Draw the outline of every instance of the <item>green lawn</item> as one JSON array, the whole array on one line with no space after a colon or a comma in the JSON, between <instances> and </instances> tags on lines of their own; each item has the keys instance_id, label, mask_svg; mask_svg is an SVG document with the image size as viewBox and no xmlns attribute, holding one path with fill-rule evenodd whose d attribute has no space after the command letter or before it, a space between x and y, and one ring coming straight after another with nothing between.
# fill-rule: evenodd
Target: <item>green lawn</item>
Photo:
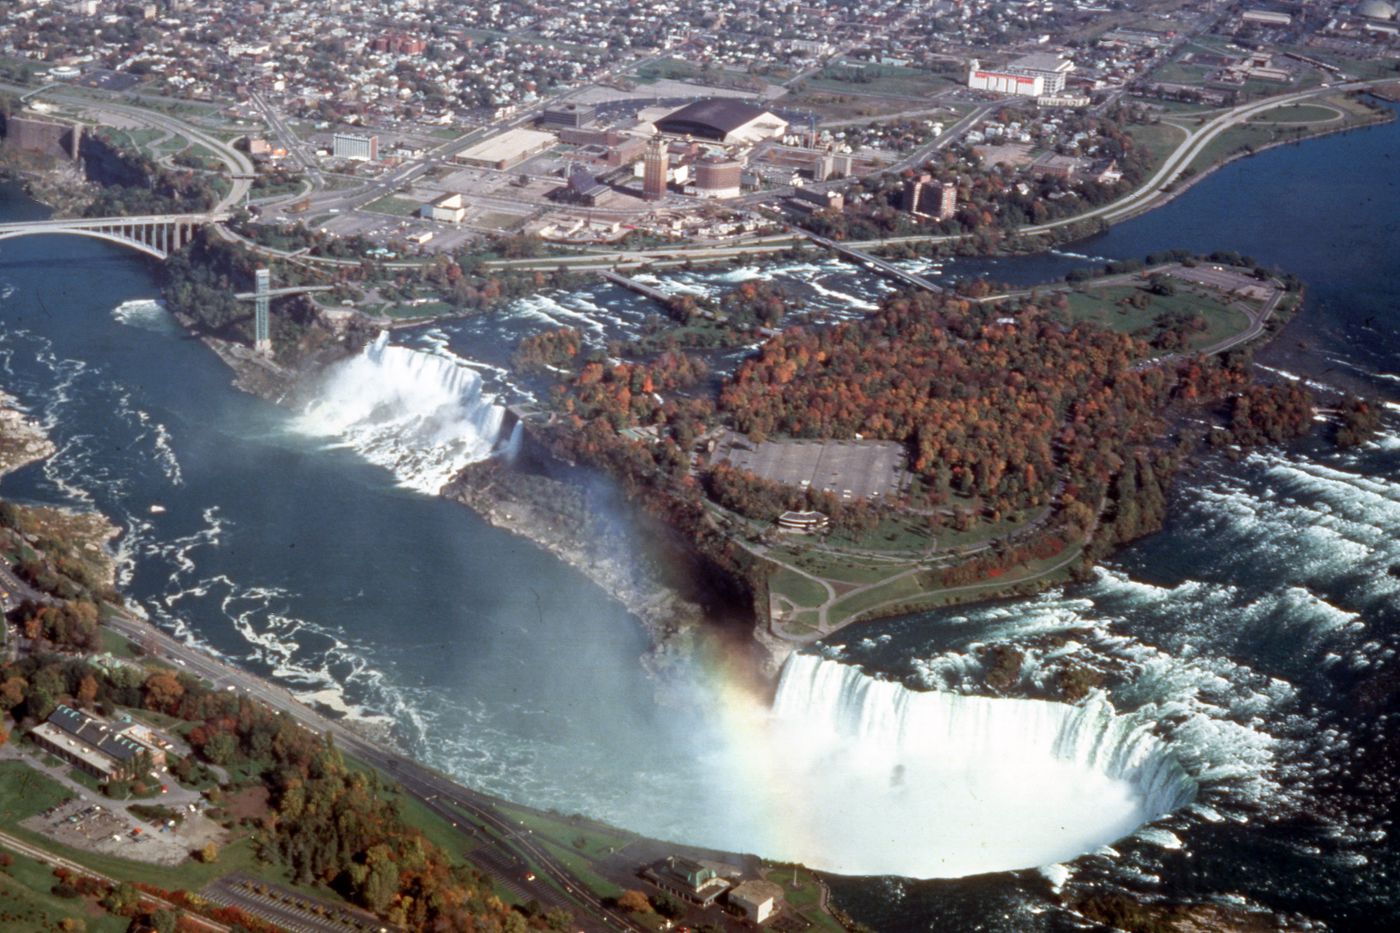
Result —
<instances>
[{"instance_id":1,"label":"green lawn","mask_svg":"<svg viewBox=\"0 0 1400 933\"><path fill-rule=\"evenodd\" d=\"M826 933L838 933L843 929L835 919L820 909L821 889L818 879L808 869L791 865L772 866L765 879L780 885L784 890L784 901L812 924L814 929Z\"/></svg>"},{"instance_id":2,"label":"green lawn","mask_svg":"<svg viewBox=\"0 0 1400 933\"><path fill-rule=\"evenodd\" d=\"M123 933L131 922L125 918L110 915L80 899L60 898L50 892L57 880L49 867L19 853L9 852L13 863L0 874L0 915L5 918L3 923L5 931L47 931L55 929L62 920L75 917L84 920L88 933Z\"/></svg>"},{"instance_id":3,"label":"green lawn","mask_svg":"<svg viewBox=\"0 0 1400 933\"><path fill-rule=\"evenodd\" d=\"M20 821L61 803L71 796L68 790L48 776L34 770L21 761L0 761L0 827L12 831Z\"/></svg>"},{"instance_id":4,"label":"green lawn","mask_svg":"<svg viewBox=\"0 0 1400 933\"><path fill-rule=\"evenodd\" d=\"M843 618L856 615L875 606L894 600L908 599L922 595L926 590L920 582L920 574L911 574L887 582L861 592L852 594L836 602L829 611L829 618L833 623Z\"/></svg>"},{"instance_id":5,"label":"green lawn","mask_svg":"<svg viewBox=\"0 0 1400 933\"><path fill-rule=\"evenodd\" d=\"M949 76L922 69L898 66L869 64L862 68L859 63L854 64L838 63L827 67L802 83L812 89L858 94L912 97L925 97L959 83Z\"/></svg>"},{"instance_id":6,"label":"green lawn","mask_svg":"<svg viewBox=\"0 0 1400 933\"><path fill-rule=\"evenodd\" d=\"M676 58L663 58L657 61L648 63L635 71L633 75L637 81L644 83L650 83L662 78L685 80L699 77L704 73L700 67Z\"/></svg>"},{"instance_id":7,"label":"green lawn","mask_svg":"<svg viewBox=\"0 0 1400 933\"><path fill-rule=\"evenodd\" d=\"M798 606L815 607L819 606L828 598L825 590L818 582L786 568L781 568L769 580L769 587L771 592L787 597L791 602Z\"/></svg>"},{"instance_id":8,"label":"green lawn","mask_svg":"<svg viewBox=\"0 0 1400 933\"><path fill-rule=\"evenodd\" d=\"M1186 132L1168 122L1154 124L1135 124L1127 127L1128 132L1136 145L1149 153L1149 171L1155 171L1186 136Z\"/></svg>"},{"instance_id":9,"label":"green lawn","mask_svg":"<svg viewBox=\"0 0 1400 933\"><path fill-rule=\"evenodd\" d=\"M422 205L419 201L403 198L393 195L387 195L364 206L364 210L396 216L408 217L416 215Z\"/></svg>"},{"instance_id":10,"label":"green lawn","mask_svg":"<svg viewBox=\"0 0 1400 933\"><path fill-rule=\"evenodd\" d=\"M104 627L100 632L101 642L103 651L117 658L130 659L139 657L131 641L115 631Z\"/></svg>"},{"instance_id":11,"label":"green lawn","mask_svg":"<svg viewBox=\"0 0 1400 933\"><path fill-rule=\"evenodd\" d=\"M1140 287L1131 285L1075 290L1065 294L1069 303L1068 316L1075 321L1087 321L1115 331L1134 333L1144 329L1152 329L1154 320L1158 315L1172 313L1201 314L1207 323L1206 330L1191 336L1190 345L1194 348L1209 346L1243 330L1248 326L1248 319L1243 313L1229 306L1222 296L1208 291L1189 288L1178 283L1176 294L1168 296L1152 295ZM1135 294L1148 294L1150 300L1143 309L1118 303Z\"/></svg>"},{"instance_id":12,"label":"green lawn","mask_svg":"<svg viewBox=\"0 0 1400 933\"><path fill-rule=\"evenodd\" d=\"M1274 109L1254 118L1249 122L1263 124L1320 123L1339 120L1339 113L1331 107L1309 104L1296 104ZM1340 116L1345 117L1344 113Z\"/></svg>"}]
</instances>

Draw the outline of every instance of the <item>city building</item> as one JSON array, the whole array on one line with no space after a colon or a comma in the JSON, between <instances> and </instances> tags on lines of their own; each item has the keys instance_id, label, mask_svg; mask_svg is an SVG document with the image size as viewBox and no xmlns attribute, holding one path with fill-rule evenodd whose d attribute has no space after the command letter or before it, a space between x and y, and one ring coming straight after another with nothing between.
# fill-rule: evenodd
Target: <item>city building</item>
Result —
<instances>
[{"instance_id":1,"label":"city building","mask_svg":"<svg viewBox=\"0 0 1400 933\"><path fill-rule=\"evenodd\" d=\"M776 913L782 903L783 887L773 882L762 880L748 880L730 890L727 897L730 904L742 911L745 919L756 924L762 924Z\"/></svg>"},{"instance_id":2,"label":"city building","mask_svg":"<svg viewBox=\"0 0 1400 933\"><path fill-rule=\"evenodd\" d=\"M596 107L584 104L571 104L548 108L543 112L542 123L545 127L577 129L593 123L596 117Z\"/></svg>"},{"instance_id":3,"label":"city building","mask_svg":"<svg viewBox=\"0 0 1400 933\"><path fill-rule=\"evenodd\" d=\"M130 729L118 730L103 720L64 705L58 705L45 722L31 730L30 737L43 749L94 777L104 781L134 777L143 770L166 763L165 751L156 742L149 729L135 735L128 734ZM140 740L140 734L148 734L153 737L149 744Z\"/></svg>"},{"instance_id":4,"label":"city building","mask_svg":"<svg viewBox=\"0 0 1400 933\"><path fill-rule=\"evenodd\" d=\"M1031 97L1040 97L1045 95L1044 78L1015 74L1005 69L999 70L983 69L976 58L970 61L967 83L969 88L997 93Z\"/></svg>"},{"instance_id":5,"label":"city building","mask_svg":"<svg viewBox=\"0 0 1400 933\"><path fill-rule=\"evenodd\" d=\"M646 867L642 872L642 876L663 890L703 907L707 907L729 888L729 882L720 877L714 869L690 859L677 856L669 856Z\"/></svg>"},{"instance_id":6,"label":"city building","mask_svg":"<svg viewBox=\"0 0 1400 933\"><path fill-rule=\"evenodd\" d=\"M740 195L743 166L738 160L719 157L708 157L697 161L695 169L695 194L700 197L709 198L732 198Z\"/></svg>"},{"instance_id":7,"label":"city building","mask_svg":"<svg viewBox=\"0 0 1400 933\"><path fill-rule=\"evenodd\" d=\"M923 174L915 178L908 179L904 182L902 207L907 212L940 220L947 220L955 215L957 203L957 192L954 185L935 182L929 174Z\"/></svg>"},{"instance_id":8,"label":"city building","mask_svg":"<svg viewBox=\"0 0 1400 933\"><path fill-rule=\"evenodd\" d=\"M1001 69L983 69L977 59L972 60L969 67L968 84L970 88L1020 96L1034 97L1055 96L1064 90L1067 75L1075 68L1072 61L1051 53L1033 53L1017 59Z\"/></svg>"},{"instance_id":9,"label":"city building","mask_svg":"<svg viewBox=\"0 0 1400 933\"><path fill-rule=\"evenodd\" d=\"M378 160L378 135L363 136L335 133L332 139L332 156L338 159L346 159L354 161L367 161L372 162Z\"/></svg>"},{"instance_id":10,"label":"city building","mask_svg":"<svg viewBox=\"0 0 1400 933\"><path fill-rule=\"evenodd\" d=\"M552 147L557 141L557 136L548 132L518 128L493 136L457 154L458 161L475 166L504 170L519 164L529 158Z\"/></svg>"},{"instance_id":11,"label":"city building","mask_svg":"<svg viewBox=\"0 0 1400 933\"><path fill-rule=\"evenodd\" d=\"M838 190L827 191L813 190L805 187L795 188L791 201L795 206L804 211L834 210L839 212L844 209L844 193Z\"/></svg>"},{"instance_id":12,"label":"city building","mask_svg":"<svg viewBox=\"0 0 1400 933\"><path fill-rule=\"evenodd\" d=\"M779 515L777 522L778 528L783 531L803 534L824 533L829 530L829 517L820 511L785 511Z\"/></svg>"},{"instance_id":13,"label":"city building","mask_svg":"<svg viewBox=\"0 0 1400 933\"><path fill-rule=\"evenodd\" d=\"M1387 0L1363 0L1355 8L1355 15L1365 18L1382 21L1392 21L1397 19L1397 9L1395 5Z\"/></svg>"},{"instance_id":14,"label":"city building","mask_svg":"<svg viewBox=\"0 0 1400 933\"><path fill-rule=\"evenodd\" d=\"M688 104L656 120L654 125L659 132L677 136L688 136L730 144L752 144L768 139L779 138L787 133L788 123L770 112L741 99L731 98L714 98Z\"/></svg>"},{"instance_id":15,"label":"city building","mask_svg":"<svg viewBox=\"0 0 1400 933\"><path fill-rule=\"evenodd\" d=\"M644 197L650 200L659 200L666 195L669 157L665 141L659 137L651 140L646 149L644 157L643 191Z\"/></svg>"},{"instance_id":16,"label":"city building","mask_svg":"<svg viewBox=\"0 0 1400 933\"><path fill-rule=\"evenodd\" d=\"M455 223L461 223L465 218L467 212L461 193L450 193L442 196L420 207L420 216L426 219L442 222Z\"/></svg>"},{"instance_id":17,"label":"city building","mask_svg":"<svg viewBox=\"0 0 1400 933\"><path fill-rule=\"evenodd\" d=\"M1247 10L1241 17L1244 22L1273 26L1287 26L1291 24L1292 18L1290 14L1265 10Z\"/></svg>"},{"instance_id":18,"label":"city building","mask_svg":"<svg viewBox=\"0 0 1400 933\"><path fill-rule=\"evenodd\" d=\"M1064 88L1068 74L1073 71L1074 66L1072 61L1054 53L1032 53L1012 61L1005 69L1012 74L1043 78L1043 94L1049 96L1058 95Z\"/></svg>"},{"instance_id":19,"label":"city building","mask_svg":"<svg viewBox=\"0 0 1400 933\"><path fill-rule=\"evenodd\" d=\"M594 175L584 166L575 164L570 166L567 175L567 183L558 195L559 199L572 203L590 206L596 206L612 191L607 185L600 183Z\"/></svg>"}]
</instances>

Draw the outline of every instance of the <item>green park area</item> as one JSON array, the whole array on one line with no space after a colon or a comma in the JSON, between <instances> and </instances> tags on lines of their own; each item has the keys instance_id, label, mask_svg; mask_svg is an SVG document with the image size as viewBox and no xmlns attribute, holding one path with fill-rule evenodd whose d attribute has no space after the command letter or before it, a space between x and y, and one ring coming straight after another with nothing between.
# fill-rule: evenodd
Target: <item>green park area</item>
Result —
<instances>
[{"instance_id":1,"label":"green park area","mask_svg":"<svg viewBox=\"0 0 1400 933\"><path fill-rule=\"evenodd\" d=\"M1250 121L1257 124L1306 124L1327 122L1345 119L1346 113L1330 106L1311 104L1296 104L1270 110Z\"/></svg>"},{"instance_id":2,"label":"green park area","mask_svg":"<svg viewBox=\"0 0 1400 933\"><path fill-rule=\"evenodd\" d=\"M407 217L415 215L422 206L421 202L392 195L387 195L364 206L364 210L395 216Z\"/></svg>"},{"instance_id":3,"label":"green park area","mask_svg":"<svg viewBox=\"0 0 1400 933\"><path fill-rule=\"evenodd\" d=\"M829 65L802 83L809 89L882 96L924 98L935 92L958 86L953 77L924 69L893 65L883 65L844 61Z\"/></svg>"},{"instance_id":4,"label":"green park area","mask_svg":"<svg viewBox=\"0 0 1400 933\"><path fill-rule=\"evenodd\" d=\"M1100 287L1087 286L1064 293L1068 303L1067 314L1071 320L1090 322L1109 329L1136 335L1151 340L1164 321L1183 318L1196 318L1204 322L1204 327L1190 333L1186 344L1189 349L1205 349L1249 327L1248 316L1223 293L1177 283L1172 294L1156 294L1146 285L1116 285Z\"/></svg>"},{"instance_id":5,"label":"green park area","mask_svg":"<svg viewBox=\"0 0 1400 933\"><path fill-rule=\"evenodd\" d=\"M1148 171L1155 171L1186 137L1186 131L1170 122L1163 121L1155 123L1132 124L1127 127L1127 131L1137 146L1148 153Z\"/></svg>"},{"instance_id":6,"label":"green park area","mask_svg":"<svg viewBox=\"0 0 1400 933\"><path fill-rule=\"evenodd\" d=\"M7 930L20 931L61 929L64 922L80 918L87 933L121 933L129 928L128 918L108 914L100 907L82 898L59 896L63 891L49 866L19 853L0 848L0 861L8 862L0 870L0 924Z\"/></svg>"},{"instance_id":7,"label":"green park area","mask_svg":"<svg viewBox=\"0 0 1400 933\"><path fill-rule=\"evenodd\" d=\"M1191 169L1200 172L1236 155L1246 154L1269 145L1299 141L1317 134L1367 125L1384 118L1383 112L1370 107L1361 100L1341 94L1317 99L1313 103L1291 105L1266 111L1251 118L1248 123L1234 126L1212 139L1191 162ZM1328 114L1327 119L1316 119L1324 113ZM1336 118L1338 113L1344 114L1341 119Z\"/></svg>"},{"instance_id":8,"label":"green park area","mask_svg":"<svg viewBox=\"0 0 1400 933\"><path fill-rule=\"evenodd\" d=\"M1044 508L998 520L977 519L958 529L949 518L935 532L928 529L926 518L909 513L884 517L873 531L854 539L834 533L823 542L794 537L769 546L766 553L774 568L767 581L781 617L781 627L790 637L812 638L874 610L931 608L991 595L1018 584L1060 579L1079 554L1077 546L1045 560L1032 560L985 581L964 586L945 587L941 578L943 570L1035 525L1048 511Z\"/></svg>"}]
</instances>

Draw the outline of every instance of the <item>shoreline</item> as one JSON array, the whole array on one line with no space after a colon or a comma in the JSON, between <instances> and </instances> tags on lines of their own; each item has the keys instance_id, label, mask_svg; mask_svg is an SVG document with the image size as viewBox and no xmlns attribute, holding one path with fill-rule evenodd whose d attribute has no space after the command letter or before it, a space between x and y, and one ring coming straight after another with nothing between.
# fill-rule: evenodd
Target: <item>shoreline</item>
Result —
<instances>
[{"instance_id":1,"label":"shoreline","mask_svg":"<svg viewBox=\"0 0 1400 933\"><path fill-rule=\"evenodd\" d=\"M668 654L689 649L691 630L705 622L704 609L630 561L624 561L589 545L586 523L572 527L501 487L510 485L493 480L480 488L470 481L473 468L492 461L480 461L465 468L437 494L469 508L489 524L523 538L578 571L624 607L643 626L653 645L642 661L654 673L664 669ZM298 393L331 365L359 348L337 345L338 354L310 353L290 369L244 345L200 332L196 321L184 313L171 311L184 330L209 348L232 371L235 388L280 406L293 405ZM1394 120L1394 113L1378 112L1375 120L1361 125L1337 127L1230 155L1137 211L1114 221L1114 226L1166 205L1217 170L1237 160L1279 146L1367 128ZM770 621L755 605L748 620L754 646L767 660L761 666L768 677L774 676L795 645L769 633ZM384 328L390 331L429 326L439 317L392 322ZM574 483L551 479L560 488L579 489ZM876 613L853 621L870 621L888 616ZM982 599L994 599L1002 595L993 591ZM698 554L691 541L685 545Z\"/></svg>"},{"instance_id":2,"label":"shoreline","mask_svg":"<svg viewBox=\"0 0 1400 933\"><path fill-rule=\"evenodd\" d=\"M32 420L16 398L3 388L0 388L0 479L29 465L45 460L56 452L57 448L42 426Z\"/></svg>"},{"instance_id":3,"label":"shoreline","mask_svg":"<svg viewBox=\"0 0 1400 933\"><path fill-rule=\"evenodd\" d=\"M626 609L646 632L652 645L641 661L652 675L663 675L670 666L691 651L693 637L706 620L703 608L660 580L646 567L606 546L610 540L590 525L581 487L573 483L520 472L498 460L489 459L466 465L439 493L441 497L466 507L493 527L499 528L530 542L583 575ZM572 499L581 520L562 508L549 509L542 504L543 496L526 497L527 484L546 488L557 502Z\"/></svg>"}]
</instances>

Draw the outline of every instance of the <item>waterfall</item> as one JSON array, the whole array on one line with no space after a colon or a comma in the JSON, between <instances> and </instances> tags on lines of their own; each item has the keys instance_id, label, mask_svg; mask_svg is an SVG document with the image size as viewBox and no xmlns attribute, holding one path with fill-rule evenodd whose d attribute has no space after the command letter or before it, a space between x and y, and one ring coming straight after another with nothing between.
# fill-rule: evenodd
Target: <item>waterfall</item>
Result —
<instances>
[{"instance_id":1,"label":"waterfall","mask_svg":"<svg viewBox=\"0 0 1400 933\"><path fill-rule=\"evenodd\" d=\"M314 436L337 438L370 461L391 470L404 486L434 495L462 466L490 456L498 440L505 410L483 391L481 376L450 353L425 351L389 345L386 331L356 357L337 363L328 370L321 389L295 422L295 429Z\"/></svg>"},{"instance_id":2,"label":"waterfall","mask_svg":"<svg viewBox=\"0 0 1400 933\"><path fill-rule=\"evenodd\" d=\"M511 433L502 451L502 456L506 463L514 463L519 455L523 440L523 422L517 420L513 426Z\"/></svg>"},{"instance_id":3,"label":"waterfall","mask_svg":"<svg viewBox=\"0 0 1400 933\"><path fill-rule=\"evenodd\" d=\"M786 662L772 710L784 760L776 766L788 809L800 798L812 809L792 818L804 823L803 844L784 853L819 868L862 874L888 873L922 877L947 877L1052 864L1116 841L1193 800L1197 786L1147 720L1117 713L1107 698L1097 694L1078 704L915 691L820 656L797 653Z\"/></svg>"}]
</instances>

